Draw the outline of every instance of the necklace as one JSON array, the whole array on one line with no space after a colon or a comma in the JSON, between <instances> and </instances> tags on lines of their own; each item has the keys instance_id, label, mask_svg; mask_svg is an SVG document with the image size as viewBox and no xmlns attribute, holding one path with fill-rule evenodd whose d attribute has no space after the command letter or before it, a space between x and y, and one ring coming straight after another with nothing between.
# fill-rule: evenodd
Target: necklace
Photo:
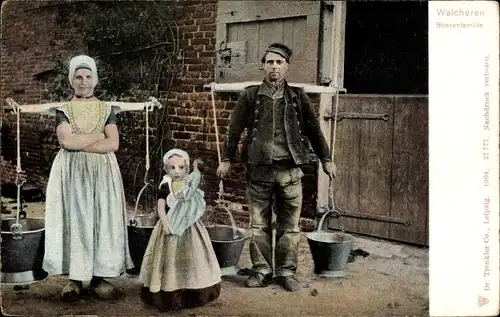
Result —
<instances>
[{"instance_id":1,"label":"necklace","mask_svg":"<svg viewBox=\"0 0 500 317\"><path fill-rule=\"evenodd\" d=\"M94 94L92 94L89 96L83 96L75 94L74 96L79 99L90 99L94 97Z\"/></svg>"}]
</instances>

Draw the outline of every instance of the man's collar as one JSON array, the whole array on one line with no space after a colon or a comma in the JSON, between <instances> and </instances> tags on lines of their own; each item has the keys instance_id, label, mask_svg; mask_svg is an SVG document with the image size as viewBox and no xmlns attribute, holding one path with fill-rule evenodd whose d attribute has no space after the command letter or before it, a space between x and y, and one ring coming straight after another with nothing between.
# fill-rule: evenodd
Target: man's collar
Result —
<instances>
[{"instance_id":1,"label":"man's collar","mask_svg":"<svg viewBox=\"0 0 500 317\"><path fill-rule=\"evenodd\" d=\"M264 79L262 83L259 87L257 94L260 95L265 95L271 98L272 98L273 95L275 90L270 86L270 83L265 82L268 80ZM291 99L292 98L297 97L297 94L296 94L294 89L289 89L292 87L288 85L288 84L287 80L283 78L282 83L284 91L284 98L288 93Z\"/></svg>"},{"instance_id":2,"label":"man's collar","mask_svg":"<svg viewBox=\"0 0 500 317\"><path fill-rule=\"evenodd\" d=\"M272 98L274 91L264 80L259 87L258 90L257 94L260 95L264 95L269 97Z\"/></svg>"},{"instance_id":3,"label":"man's collar","mask_svg":"<svg viewBox=\"0 0 500 317\"><path fill-rule=\"evenodd\" d=\"M269 80L268 78L265 78L259 88L257 94L264 95L266 95L272 98L272 97L276 91L280 89L284 89L287 85L286 79L282 79L280 83L277 85Z\"/></svg>"}]
</instances>

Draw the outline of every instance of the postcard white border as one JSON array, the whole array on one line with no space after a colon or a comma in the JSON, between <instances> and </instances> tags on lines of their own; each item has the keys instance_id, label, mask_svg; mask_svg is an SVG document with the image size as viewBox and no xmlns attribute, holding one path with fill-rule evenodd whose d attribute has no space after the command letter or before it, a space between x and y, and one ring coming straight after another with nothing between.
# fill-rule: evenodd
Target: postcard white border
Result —
<instances>
[{"instance_id":1,"label":"postcard white border","mask_svg":"<svg viewBox=\"0 0 500 317\"><path fill-rule=\"evenodd\" d=\"M497 1L429 1L429 197L429 296L431 316L496 316L499 312L499 181L499 75L499 42L498 38L499 22L499 7Z\"/></svg>"}]
</instances>

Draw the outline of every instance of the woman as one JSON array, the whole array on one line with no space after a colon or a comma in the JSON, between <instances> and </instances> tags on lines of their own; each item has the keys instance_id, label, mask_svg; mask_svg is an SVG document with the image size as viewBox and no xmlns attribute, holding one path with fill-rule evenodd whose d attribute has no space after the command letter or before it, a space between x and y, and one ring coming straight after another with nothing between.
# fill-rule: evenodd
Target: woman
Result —
<instances>
[{"instance_id":1,"label":"woman","mask_svg":"<svg viewBox=\"0 0 500 317\"><path fill-rule=\"evenodd\" d=\"M83 281L90 281L91 291L101 299L118 299L124 294L103 278L119 277L124 271L133 267L128 247L125 199L121 175L114 152L119 148L119 135L116 123L117 106L112 108L96 98L93 93L98 80L96 65L93 59L84 55L73 57L70 63L69 80L74 91L74 95L70 101L63 106L54 110L57 123L57 135L61 148L55 158L50 172L46 195L45 226L45 252L43 267L50 275L64 274L69 276L69 283L62 289L61 297L63 301L76 301L81 293Z\"/></svg>"}]
</instances>

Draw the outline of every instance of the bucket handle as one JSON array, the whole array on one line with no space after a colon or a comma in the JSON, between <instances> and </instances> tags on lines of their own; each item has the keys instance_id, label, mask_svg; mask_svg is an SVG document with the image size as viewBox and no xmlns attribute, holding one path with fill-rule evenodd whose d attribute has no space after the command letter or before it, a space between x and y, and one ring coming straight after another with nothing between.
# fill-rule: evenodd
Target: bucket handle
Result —
<instances>
[{"instance_id":1,"label":"bucket handle","mask_svg":"<svg viewBox=\"0 0 500 317\"><path fill-rule=\"evenodd\" d=\"M330 182L328 190L328 195L330 200L331 206L328 210L328 211L324 213L319 223L317 230L318 232L322 231L323 224L324 220L329 213L336 213L338 218L339 218L340 229L344 234L345 232L343 222L341 219L342 215L336 208L334 198L334 182L333 178Z\"/></svg>"},{"instance_id":2,"label":"bucket handle","mask_svg":"<svg viewBox=\"0 0 500 317\"><path fill-rule=\"evenodd\" d=\"M340 229L344 234L345 232L343 224L343 223L341 220L342 215L341 214L338 210L332 209L324 213L321 219L320 220L317 230L317 232L321 232L322 231L323 223L326 217L329 213L335 213L339 216L336 217L339 218L340 228Z\"/></svg>"},{"instance_id":3,"label":"bucket handle","mask_svg":"<svg viewBox=\"0 0 500 317\"><path fill-rule=\"evenodd\" d=\"M131 226L137 226L137 222L135 219L135 218L137 214L138 205L143 192L150 184L149 182L145 182L145 184L141 189L136 199L134 210L133 214L129 222Z\"/></svg>"}]
</instances>

